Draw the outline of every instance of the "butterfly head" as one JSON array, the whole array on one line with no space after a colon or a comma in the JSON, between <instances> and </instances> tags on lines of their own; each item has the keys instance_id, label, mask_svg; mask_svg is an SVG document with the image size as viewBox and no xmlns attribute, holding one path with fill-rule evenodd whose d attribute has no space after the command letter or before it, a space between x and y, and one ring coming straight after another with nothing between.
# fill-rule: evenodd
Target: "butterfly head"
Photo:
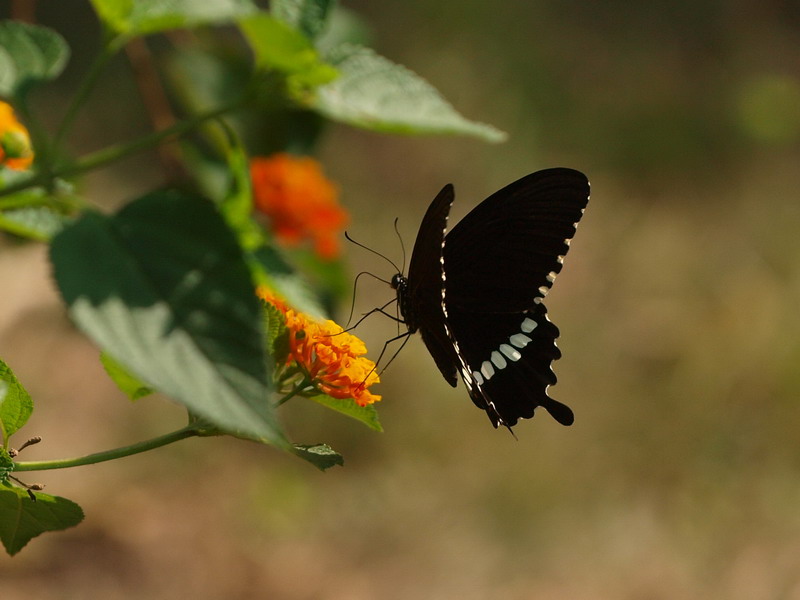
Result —
<instances>
[{"instance_id":1,"label":"butterfly head","mask_svg":"<svg viewBox=\"0 0 800 600\"><path fill-rule=\"evenodd\" d=\"M391 278L390 285L392 289L400 291L401 289L404 290L407 288L407 278L403 274L398 272Z\"/></svg>"}]
</instances>

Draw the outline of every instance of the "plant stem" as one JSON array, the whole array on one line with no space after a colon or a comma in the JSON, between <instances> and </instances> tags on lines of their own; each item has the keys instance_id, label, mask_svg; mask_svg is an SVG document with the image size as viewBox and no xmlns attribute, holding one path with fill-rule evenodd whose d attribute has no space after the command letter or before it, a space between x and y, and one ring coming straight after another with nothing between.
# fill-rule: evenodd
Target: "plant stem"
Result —
<instances>
[{"instance_id":1,"label":"plant stem","mask_svg":"<svg viewBox=\"0 0 800 600\"><path fill-rule=\"evenodd\" d=\"M52 181L51 174L53 150L52 142L40 120L37 117L30 109L26 98L22 98L16 106L23 118L30 135L31 144L35 152L35 156L34 167L42 177L44 182L48 182Z\"/></svg>"},{"instance_id":2,"label":"plant stem","mask_svg":"<svg viewBox=\"0 0 800 600\"><path fill-rule=\"evenodd\" d=\"M46 470L64 468L87 465L122 458L157 448L191 437L201 435L194 425L189 425L183 428L164 435L130 445L71 459L60 459L45 461L37 461L15 462L14 472Z\"/></svg>"},{"instance_id":3,"label":"plant stem","mask_svg":"<svg viewBox=\"0 0 800 600\"><path fill-rule=\"evenodd\" d=\"M292 398L304 391L313 389L313 387L310 383L310 381L306 378L291 390L278 400L275 404L276 407L280 406Z\"/></svg>"},{"instance_id":4,"label":"plant stem","mask_svg":"<svg viewBox=\"0 0 800 600\"><path fill-rule=\"evenodd\" d=\"M71 127L81 107L84 105L85 101L102 71L121 46L121 41L117 38L109 41L91 65L81 83L70 104L60 125L53 142L53 148L56 155L60 150L61 143Z\"/></svg>"},{"instance_id":5,"label":"plant stem","mask_svg":"<svg viewBox=\"0 0 800 600\"><path fill-rule=\"evenodd\" d=\"M126 144L116 145L95 152L78 159L75 163L57 171L56 175L60 177L67 177L81 174L117 161L141 151L158 145L168 139L188 133L206 121L217 118L237 107L238 103L220 107L179 122L174 125L163 130L154 132L143 137Z\"/></svg>"},{"instance_id":6,"label":"plant stem","mask_svg":"<svg viewBox=\"0 0 800 600\"><path fill-rule=\"evenodd\" d=\"M297 395L298 391L297 389L293 389L278 400L275 404L275 407L280 406L292 398L296 395Z\"/></svg>"},{"instance_id":7,"label":"plant stem","mask_svg":"<svg viewBox=\"0 0 800 600\"><path fill-rule=\"evenodd\" d=\"M177 123L171 127L150 134L126 144L119 144L85 155L73 163L47 173L40 173L32 177L0 189L0 196L8 195L32 187L45 184L55 178L64 178L81 174L88 171L102 167L125 158L136 153L158 145L168 139L185 134L207 121L217 118L233 110L240 104L241 100L219 107Z\"/></svg>"}]
</instances>

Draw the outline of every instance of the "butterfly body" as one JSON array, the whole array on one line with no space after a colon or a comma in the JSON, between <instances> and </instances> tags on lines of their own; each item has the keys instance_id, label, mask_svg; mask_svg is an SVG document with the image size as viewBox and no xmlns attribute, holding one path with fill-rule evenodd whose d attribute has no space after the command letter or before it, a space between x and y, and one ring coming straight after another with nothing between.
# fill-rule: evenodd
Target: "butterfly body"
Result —
<instances>
[{"instance_id":1,"label":"butterfly body","mask_svg":"<svg viewBox=\"0 0 800 600\"><path fill-rule=\"evenodd\" d=\"M571 409L549 397L546 389L557 381L550 364L562 355L554 343L560 332L548 318L543 301L561 267L576 227L589 198L589 182L583 174L572 169L558 168L535 172L503 188L482 202L446 234L448 214L455 196L452 184L444 187L431 204L422 221L411 258L408 277L398 273L392 279L400 311L409 333L419 331L444 378L455 388L460 374L475 405L486 411L493 425L511 427L521 418L532 418L536 406L542 406L559 422L568 426L574 419Z\"/></svg>"}]
</instances>

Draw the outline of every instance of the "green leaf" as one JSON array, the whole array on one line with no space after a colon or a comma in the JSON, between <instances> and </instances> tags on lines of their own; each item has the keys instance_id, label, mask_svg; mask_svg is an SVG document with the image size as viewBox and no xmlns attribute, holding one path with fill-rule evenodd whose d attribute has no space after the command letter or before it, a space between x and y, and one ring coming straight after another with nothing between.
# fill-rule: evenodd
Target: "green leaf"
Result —
<instances>
[{"instance_id":1,"label":"green leaf","mask_svg":"<svg viewBox=\"0 0 800 600\"><path fill-rule=\"evenodd\" d=\"M323 471L334 466L343 466L344 462L342 455L336 452L326 444L322 443L320 444L311 445L293 444L294 453L299 457L307 461Z\"/></svg>"},{"instance_id":2,"label":"green leaf","mask_svg":"<svg viewBox=\"0 0 800 600\"><path fill-rule=\"evenodd\" d=\"M7 482L10 474L14 471L15 466L12 458L6 449L0 446L0 485Z\"/></svg>"},{"instance_id":3,"label":"green leaf","mask_svg":"<svg viewBox=\"0 0 800 600\"><path fill-rule=\"evenodd\" d=\"M323 61L309 39L299 31L267 14L261 13L240 20L239 24L242 32L254 52L256 64L259 68L267 70L273 69L287 76L289 89L299 97L306 90L330 82L336 78L338 71Z\"/></svg>"},{"instance_id":4,"label":"green leaf","mask_svg":"<svg viewBox=\"0 0 800 600\"><path fill-rule=\"evenodd\" d=\"M267 286L274 290L294 308L315 317L322 317L327 314L320 302L319 298L310 287L304 277L297 273L278 249L266 245L257 249L252 254L253 260L257 263L259 283Z\"/></svg>"},{"instance_id":5,"label":"green leaf","mask_svg":"<svg viewBox=\"0 0 800 600\"><path fill-rule=\"evenodd\" d=\"M80 201L76 198L71 184L61 179L56 179L52 190L48 191L41 187L32 187L0 198L0 228L16 235L39 241L48 241L73 219L65 213L71 212ZM0 166L0 189L6 186L18 184L31 179L31 174L6 168Z\"/></svg>"},{"instance_id":6,"label":"green leaf","mask_svg":"<svg viewBox=\"0 0 800 600\"><path fill-rule=\"evenodd\" d=\"M29 496L26 490L3 484L0 488L0 539L9 555L17 554L32 538L48 531L60 531L76 525L84 519L83 512L79 505L65 498L37 492L35 494L35 501Z\"/></svg>"},{"instance_id":7,"label":"green leaf","mask_svg":"<svg viewBox=\"0 0 800 600\"><path fill-rule=\"evenodd\" d=\"M258 72L253 83L253 60L243 54L233 58L222 50L211 52L182 48L179 52L173 53L166 65L172 89L186 111L196 112L234 103L242 94L242 90L250 89L254 91L243 110L226 115L224 122L232 126L250 155L267 155L289 149L298 154L307 154L311 152L322 129L327 122L320 114L286 100L287 76ZM201 132L214 150L224 149L224 136L216 121L213 126L203 127ZM216 174L201 183L216 185L208 195L214 199L222 196L221 186L226 184L230 178ZM225 166L218 163L212 164L209 156L200 156L196 148L192 160L204 159L202 164L208 175L218 169L224 172ZM183 144L185 154L191 146L187 143Z\"/></svg>"},{"instance_id":8,"label":"green leaf","mask_svg":"<svg viewBox=\"0 0 800 600\"><path fill-rule=\"evenodd\" d=\"M64 215L48 207L40 206L36 207L32 206L23 208L0 211L0 229L16 235L38 241L48 241L61 230L68 221Z\"/></svg>"},{"instance_id":9,"label":"green leaf","mask_svg":"<svg viewBox=\"0 0 800 600\"><path fill-rule=\"evenodd\" d=\"M89 212L57 236L50 247L55 278L74 321L96 343L148 385L168 395L228 433L285 447L289 447L268 400L269 388L259 302L254 293L249 272L237 240L211 202L201 197L165 191L149 194L133 202L111 217Z\"/></svg>"},{"instance_id":10,"label":"green leaf","mask_svg":"<svg viewBox=\"0 0 800 600\"><path fill-rule=\"evenodd\" d=\"M380 432L384 431L378 419L377 411L374 405L360 406L351 399L337 399L323 394L310 397L314 402L357 420L361 422L371 429Z\"/></svg>"},{"instance_id":11,"label":"green leaf","mask_svg":"<svg viewBox=\"0 0 800 600\"><path fill-rule=\"evenodd\" d=\"M69 57L69 48L63 37L51 29L16 21L0 21L0 85L0 96L10 97L18 96L33 84L55 78L61 73Z\"/></svg>"},{"instance_id":12,"label":"green leaf","mask_svg":"<svg viewBox=\"0 0 800 600\"><path fill-rule=\"evenodd\" d=\"M122 392L126 394L132 402L138 399L154 393L154 390L148 386L127 370L125 367L106 352L101 352L100 357L100 361L108 375Z\"/></svg>"},{"instance_id":13,"label":"green leaf","mask_svg":"<svg viewBox=\"0 0 800 600\"><path fill-rule=\"evenodd\" d=\"M265 13L261 13L239 20L239 26L254 53L257 66L271 68L287 73L300 72L316 64L319 59L316 52L311 43L304 35L290 26Z\"/></svg>"},{"instance_id":14,"label":"green leaf","mask_svg":"<svg viewBox=\"0 0 800 600\"><path fill-rule=\"evenodd\" d=\"M272 304L266 301L262 301L263 309L263 320L267 343L268 354L273 358L275 364L280 364L285 362L289 354L288 331L286 324L284 315Z\"/></svg>"},{"instance_id":15,"label":"green leaf","mask_svg":"<svg viewBox=\"0 0 800 600\"><path fill-rule=\"evenodd\" d=\"M377 54L370 49L353 45L343 45L331 52L326 58L339 70L340 75L337 79L317 89L312 106L322 114L334 120L375 131L410 134L445 134L474 136L489 142L500 142L506 138L506 134L489 125L470 121L461 116L430 84L408 69Z\"/></svg>"},{"instance_id":16,"label":"green leaf","mask_svg":"<svg viewBox=\"0 0 800 600\"><path fill-rule=\"evenodd\" d=\"M252 251L264 244L265 239L264 230L253 218L253 197L248 156L235 134L226 124L220 123L226 134L228 145L226 153L227 163L227 171L230 177L230 182L227 192L220 205L220 209L229 226L237 235L240 244L245 251Z\"/></svg>"},{"instance_id":17,"label":"green leaf","mask_svg":"<svg viewBox=\"0 0 800 600\"><path fill-rule=\"evenodd\" d=\"M359 14L340 5L336 5L329 15L324 29L314 40L314 44L323 57L327 56L333 49L345 44L354 44L360 46L373 46L373 33L370 27Z\"/></svg>"},{"instance_id":18,"label":"green leaf","mask_svg":"<svg viewBox=\"0 0 800 600\"><path fill-rule=\"evenodd\" d=\"M17 75L17 69L16 64L12 55L2 47L0 47L0 92L5 91L5 95L11 95L10 91L13 90Z\"/></svg>"},{"instance_id":19,"label":"green leaf","mask_svg":"<svg viewBox=\"0 0 800 600\"><path fill-rule=\"evenodd\" d=\"M320 302L325 309L325 314L331 313L341 300L348 296L352 284L350 270L343 259L326 260L321 258L313 249L301 247L299 248L287 248L283 250L292 262L305 277L315 291Z\"/></svg>"},{"instance_id":20,"label":"green leaf","mask_svg":"<svg viewBox=\"0 0 800 600\"><path fill-rule=\"evenodd\" d=\"M270 4L271 13L278 19L304 34L308 39L314 39L325 27L330 10L334 4L333 0L273 0Z\"/></svg>"},{"instance_id":21,"label":"green leaf","mask_svg":"<svg viewBox=\"0 0 800 600\"><path fill-rule=\"evenodd\" d=\"M4 446L7 446L9 437L23 426L31 415L33 408L33 403L29 394L19 382L12 371L4 362L0 359L0 433L2 434Z\"/></svg>"},{"instance_id":22,"label":"green leaf","mask_svg":"<svg viewBox=\"0 0 800 600\"><path fill-rule=\"evenodd\" d=\"M92 4L100 19L111 31L128 37L151 34L179 28L190 28L199 26L228 23L240 17L257 12L257 6L250 0L118 0L92 0Z\"/></svg>"}]
</instances>

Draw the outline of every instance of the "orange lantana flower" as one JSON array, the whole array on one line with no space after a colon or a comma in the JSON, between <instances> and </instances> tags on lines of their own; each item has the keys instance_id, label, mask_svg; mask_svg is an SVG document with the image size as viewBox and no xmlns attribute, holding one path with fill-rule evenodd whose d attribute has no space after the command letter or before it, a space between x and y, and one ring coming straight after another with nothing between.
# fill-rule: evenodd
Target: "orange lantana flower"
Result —
<instances>
[{"instance_id":1,"label":"orange lantana flower","mask_svg":"<svg viewBox=\"0 0 800 600\"><path fill-rule=\"evenodd\" d=\"M34 156L28 131L16 118L12 107L7 103L0 101L0 164L16 170L25 170L32 164Z\"/></svg>"},{"instance_id":2,"label":"orange lantana flower","mask_svg":"<svg viewBox=\"0 0 800 600\"><path fill-rule=\"evenodd\" d=\"M352 398L360 407L379 401L382 397L371 392L367 388L380 381L373 361L365 357L366 347L361 339L344 331L342 327L330 320L319 320L291 308L281 299L275 296L268 288L261 286L258 290L258 295L275 306L284 314L289 335L289 353L286 365L296 363L313 386L318 390L332 397L340 399Z\"/></svg>"},{"instance_id":3,"label":"orange lantana flower","mask_svg":"<svg viewBox=\"0 0 800 600\"><path fill-rule=\"evenodd\" d=\"M284 152L267 157L254 157L250 164L255 207L268 216L278 239L287 244L296 244L306 239L311 240L318 255L326 259L334 259L339 253L338 236L348 222L347 214L338 203L338 191L335 185L324 176L318 162L308 157L294 157Z\"/></svg>"}]
</instances>

